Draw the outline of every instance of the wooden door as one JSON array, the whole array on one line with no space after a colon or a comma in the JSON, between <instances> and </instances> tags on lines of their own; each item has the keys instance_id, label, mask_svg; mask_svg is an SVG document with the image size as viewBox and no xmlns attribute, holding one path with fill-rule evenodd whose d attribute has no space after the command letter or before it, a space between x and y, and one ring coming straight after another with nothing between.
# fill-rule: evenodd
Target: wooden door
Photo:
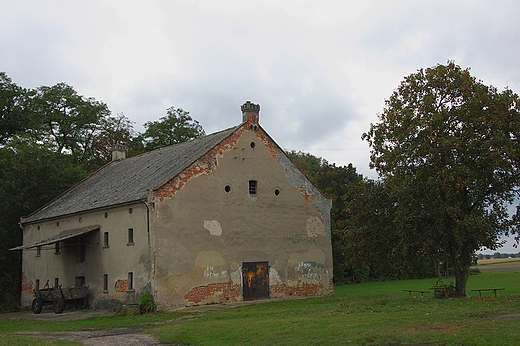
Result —
<instances>
[{"instance_id":1,"label":"wooden door","mask_svg":"<svg viewBox=\"0 0 520 346\"><path fill-rule=\"evenodd\" d=\"M243 282L243 299L248 300L265 299L269 298L269 269L268 262L267 261L263 262L242 262Z\"/></svg>"}]
</instances>

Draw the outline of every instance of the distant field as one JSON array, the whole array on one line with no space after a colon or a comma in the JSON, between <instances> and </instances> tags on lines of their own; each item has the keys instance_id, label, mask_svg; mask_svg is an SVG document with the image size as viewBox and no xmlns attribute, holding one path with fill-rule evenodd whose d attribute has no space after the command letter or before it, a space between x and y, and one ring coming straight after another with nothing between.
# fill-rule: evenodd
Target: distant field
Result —
<instances>
[{"instance_id":1,"label":"distant field","mask_svg":"<svg viewBox=\"0 0 520 346\"><path fill-rule=\"evenodd\" d=\"M516 272L520 271L520 258L502 258L498 259L488 259L478 260L477 268L482 272L510 271L516 271Z\"/></svg>"},{"instance_id":2,"label":"distant field","mask_svg":"<svg viewBox=\"0 0 520 346\"><path fill-rule=\"evenodd\" d=\"M495 259L491 258L493 259L486 259L478 260L478 265L483 265L496 264L514 262L520 262L520 258L503 258Z\"/></svg>"}]
</instances>

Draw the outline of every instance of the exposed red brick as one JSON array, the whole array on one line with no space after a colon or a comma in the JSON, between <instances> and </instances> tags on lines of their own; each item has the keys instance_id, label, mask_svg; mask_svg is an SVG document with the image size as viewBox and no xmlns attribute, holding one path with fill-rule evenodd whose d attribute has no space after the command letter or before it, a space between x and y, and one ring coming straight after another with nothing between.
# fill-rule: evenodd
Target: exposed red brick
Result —
<instances>
[{"instance_id":1,"label":"exposed red brick","mask_svg":"<svg viewBox=\"0 0 520 346\"><path fill-rule=\"evenodd\" d=\"M224 152L231 150L236 144L241 134L245 131L246 127L242 126L234 132L232 135L225 139L217 146L212 149L187 168L164 185L154 192L154 199L158 199L162 202L164 198L170 198L186 184L189 180L202 174L209 174L215 169L217 164L215 159L217 155L222 156Z\"/></svg>"},{"instance_id":2,"label":"exposed red brick","mask_svg":"<svg viewBox=\"0 0 520 346\"><path fill-rule=\"evenodd\" d=\"M116 281L115 286L115 291L119 293L125 293L128 289L128 280L124 279L125 280L120 280Z\"/></svg>"},{"instance_id":3,"label":"exposed red brick","mask_svg":"<svg viewBox=\"0 0 520 346\"><path fill-rule=\"evenodd\" d=\"M154 199L162 201L166 198L170 198L178 191L183 188L186 183L193 178L203 174L210 174L216 168L217 164L216 156L222 156L226 152L233 149L238 141L243 132L247 130L251 124L245 123L229 136L187 168L164 185L154 192ZM263 130L256 130L257 135L269 150L274 159L278 159L278 155L281 149L275 144Z\"/></svg>"},{"instance_id":4,"label":"exposed red brick","mask_svg":"<svg viewBox=\"0 0 520 346\"><path fill-rule=\"evenodd\" d=\"M257 131L257 135L261 140L269 151L274 159L278 160L278 156L281 150L275 142L263 131Z\"/></svg>"},{"instance_id":5,"label":"exposed red brick","mask_svg":"<svg viewBox=\"0 0 520 346\"><path fill-rule=\"evenodd\" d=\"M323 295L329 293L329 291L332 291L332 285L327 291L322 284L299 283L297 286L290 286L284 283L283 283L270 286L270 293L279 296L298 296L319 295Z\"/></svg>"},{"instance_id":6,"label":"exposed red brick","mask_svg":"<svg viewBox=\"0 0 520 346\"><path fill-rule=\"evenodd\" d=\"M22 292L24 292L34 295L34 291L35 287L34 283L27 278L24 272L22 272L21 277L21 288Z\"/></svg>"},{"instance_id":7,"label":"exposed red brick","mask_svg":"<svg viewBox=\"0 0 520 346\"><path fill-rule=\"evenodd\" d=\"M233 283L230 279L230 281L223 283L214 283L204 286L199 286L194 288L184 296L185 301L187 306L193 305L197 305L204 301L208 298L216 297L217 296L220 303L231 302L236 302L240 300L241 296L241 285Z\"/></svg>"},{"instance_id":8,"label":"exposed red brick","mask_svg":"<svg viewBox=\"0 0 520 346\"><path fill-rule=\"evenodd\" d=\"M273 159L277 160L281 150L275 142L263 131L257 131L257 135L262 141L271 154ZM304 197L307 204L312 204L316 197L307 190L305 186L300 186L299 189L302 196Z\"/></svg>"},{"instance_id":9,"label":"exposed red brick","mask_svg":"<svg viewBox=\"0 0 520 346\"><path fill-rule=\"evenodd\" d=\"M312 194L310 194L308 190L304 187L306 186L300 186L299 189L301 194L304 198L307 204L311 204L315 201L316 197Z\"/></svg>"}]
</instances>

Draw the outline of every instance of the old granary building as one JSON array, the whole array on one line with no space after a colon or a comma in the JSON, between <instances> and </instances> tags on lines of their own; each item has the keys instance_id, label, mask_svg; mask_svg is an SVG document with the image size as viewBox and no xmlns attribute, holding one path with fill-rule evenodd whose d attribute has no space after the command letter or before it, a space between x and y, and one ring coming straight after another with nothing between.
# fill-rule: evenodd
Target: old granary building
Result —
<instances>
[{"instance_id":1,"label":"old granary building","mask_svg":"<svg viewBox=\"0 0 520 346\"><path fill-rule=\"evenodd\" d=\"M24 243L16 249L23 250L22 281L22 304L29 307L34 296L34 289L49 281L50 286L74 286L89 285L88 302L91 307L115 307L123 303L138 303L140 295L147 291L152 294L159 309L168 309L181 306L280 297L329 294L333 292L330 217L331 201L322 195L298 169L259 124L259 105L248 102L242 106L242 123L235 127L186 142L128 158L123 151L113 153L113 161L94 174L29 216L21 219Z\"/></svg>"}]
</instances>

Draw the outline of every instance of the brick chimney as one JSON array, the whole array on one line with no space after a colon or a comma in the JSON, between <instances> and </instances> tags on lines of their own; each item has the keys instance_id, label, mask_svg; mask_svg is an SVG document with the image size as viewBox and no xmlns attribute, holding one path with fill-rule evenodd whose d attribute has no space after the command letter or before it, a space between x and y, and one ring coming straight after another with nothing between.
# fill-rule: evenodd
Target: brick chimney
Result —
<instances>
[{"instance_id":1,"label":"brick chimney","mask_svg":"<svg viewBox=\"0 0 520 346\"><path fill-rule=\"evenodd\" d=\"M258 125L259 121L259 117L260 105L258 104L250 103L252 102L248 101L240 107L243 115L243 122L246 123L246 122L250 124L251 125Z\"/></svg>"},{"instance_id":2,"label":"brick chimney","mask_svg":"<svg viewBox=\"0 0 520 346\"><path fill-rule=\"evenodd\" d=\"M126 148L124 145L120 144L116 144L112 149L112 161L114 161L121 160L126 158Z\"/></svg>"}]
</instances>

